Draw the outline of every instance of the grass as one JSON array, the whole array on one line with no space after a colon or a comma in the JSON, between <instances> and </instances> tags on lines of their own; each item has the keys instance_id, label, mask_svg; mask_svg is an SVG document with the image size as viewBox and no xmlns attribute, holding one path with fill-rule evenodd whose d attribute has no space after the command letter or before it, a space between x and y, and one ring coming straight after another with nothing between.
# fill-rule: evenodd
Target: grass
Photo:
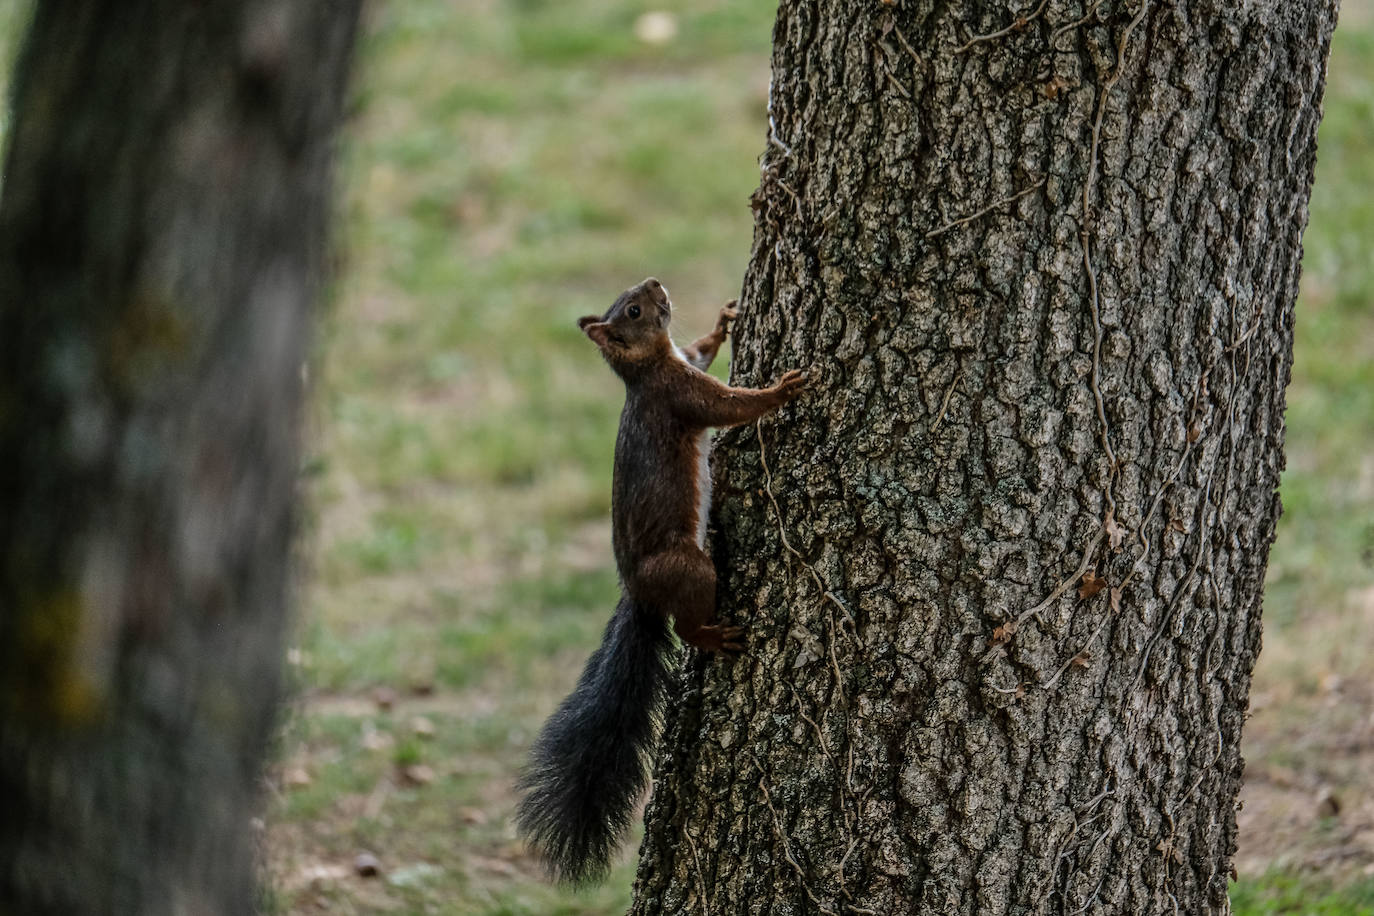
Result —
<instances>
[{"instance_id":1,"label":"grass","mask_svg":"<svg viewBox=\"0 0 1374 916\"><path fill-rule=\"evenodd\" d=\"M360 730L385 728L386 715L363 706L332 743L311 730L323 727L309 702L298 725L308 736L287 744L308 765L314 754L337 754L335 763L317 769L276 819L273 860L287 906L308 910L314 891L299 891L301 862L345 860L355 847L376 850L392 868L429 864L423 883L401 889L341 880L331 885L331 907L494 913L623 913L631 865L624 864L602 891L564 897L542 884L508 828L510 777L533 730L572 680L615 600L607 528L609 469L619 390L573 327L573 318L602 310L612 293L653 271L687 303L688 329L705 328L716 304L734 294L750 244L747 201L763 137L771 9L702 1L680 5L679 37L666 47L635 40L634 19L646 7L615 1L484 5L480 13L430 1L377 7L364 46L357 112L347 157L347 248L351 254L325 343L318 454L318 577L311 592L304 681L317 691L364 696L377 685L433 691L453 708L441 715L438 741L411 747L440 777L380 805L391 825L365 820L366 832L323 846L309 838L321 824L361 831L348 802L394 780L395 760L356 767ZM1290 461L1282 488L1287 508L1275 551L1267 613L1270 651L1256 690L1278 695L1269 705L1271 744L1255 764L1298 755L1301 735L1288 735L1325 698L1322 673L1358 675L1359 654L1340 647L1371 646L1342 611L1354 590L1371 583L1369 418L1374 417L1374 278L1367 249L1374 211L1357 188L1374 185L1368 59L1374 28L1344 30L1337 38L1299 312L1297 366L1290 391ZM1236 913L1280 912L1300 892L1311 912L1359 913L1360 892L1346 883L1291 877L1295 864L1258 871L1236 885ZM312 801L309 814L294 810L297 794ZM479 826L454 812L481 811Z\"/></svg>"},{"instance_id":2,"label":"grass","mask_svg":"<svg viewBox=\"0 0 1374 916\"><path fill-rule=\"evenodd\" d=\"M374 5L366 31L344 173L346 269L322 344L315 462L315 579L303 644L309 684L337 692L421 679L434 689L505 693L546 678L530 662L593 640L615 598L605 524L619 389L574 326L577 315L602 311L614 292L652 268L679 294L688 328L707 328L717 306L737 290L752 230L746 201L754 185L766 94L769 9L725 12L707 1L681 11L679 41L666 46L645 45L632 34L640 3L604 3L576 8L527 1L476 12L437 2Z\"/></svg>"},{"instance_id":3,"label":"grass","mask_svg":"<svg viewBox=\"0 0 1374 916\"><path fill-rule=\"evenodd\" d=\"M278 911L602 914L624 912L634 867L628 855L603 887L571 894L547 886L512 834L512 776L534 731L574 678L617 598L608 526L610 467L621 390L573 324L579 315L602 311L616 291L652 271L672 289L686 333L708 330L721 303L737 294L753 231L749 208L765 118L771 7L699 1L678 6L678 39L660 47L636 39L633 24L648 5L609 1L575 6L527 1L472 9L436 2L377 5L368 24L344 169L346 269L322 339L314 459L313 575L295 669L305 693L283 739L284 773L298 771L310 782L284 787L272 817L269 852ZM338 868L364 848L381 858L387 878L367 883ZM406 730L415 713L433 720L434 736L420 739ZM432 769L433 780L417 786L403 776L417 765ZM371 700L378 687L400 695L389 712Z\"/></svg>"},{"instance_id":4,"label":"grass","mask_svg":"<svg viewBox=\"0 0 1374 916\"><path fill-rule=\"evenodd\" d=\"M1253 880L1239 882L1232 892L1233 911L1244 916L1348 916L1374 916L1374 879L1362 879L1341 886L1318 877L1296 875L1285 872L1272 872Z\"/></svg>"},{"instance_id":5,"label":"grass","mask_svg":"<svg viewBox=\"0 0 1374 916\"><path fill-rule=\"evenodd\" d=\"M1374 563L1374 466L1370 462L1370 434L1374 424L1374 262L1369 253L1374 240L1374 198L1361 189L1374 188L1374 77L1366 64L1374 52L1374 29L1367 4L1346 4L1345 20L1335 37L1330 67L1326 111L1319 137L1319 166L1311 204L1312 218L1305 239L1302 292L1299 302L1294 375L1288 391L1289 468L1283 479L1282 492L1286 513L1269 579L1268 621L1289 624L1301 618L1306 608L1335 600L1357 586L1369 584Z\"/></svg>"},{"instance_id":6,"label":"grass","mask_svg":"<svg viewBox=\"0 0 1374 916\"><path fill-rule=\"evenodd\" d=\"M571 895L546 886L511 832L512 774L541 719L569 686L616 600L607 518L619 385L573 326L577 315L602 311L615 292L652 271L674 291L684 335L709 328L717 305L736 294L751 242L749 207L764 130L772 4L689 0L674 5L679 35L665 46L637 40L633 25L651 4L626 0L407 1L370 6L342 169L342 274L319 341L311 454L310 580L291 664L300 694L284 731L266 846L273 912L528 914L623 913L634 868L629 852L605 886ZM1374 650L1374 464L1369 441L1374 408L1374 92L1371 0L1347 0L1334 47L1297 323L1282 520L1266 597L1266 646L1255 681L1256 709L1246 737L1253 787L1248 787L1235 913L1374 913L1374 885L1356 869L1321 867L1343 832L1309 813L1312 787L1333 783L1350 803L1369 790L1374 757L1344 759L1321 748L1360 725L1373 708L1367 663ZM26 4L0 0L0 65L9 59ZM350 865L362 849L380 858L383 876L359 880Z\"/></svg>"}]
</instances>

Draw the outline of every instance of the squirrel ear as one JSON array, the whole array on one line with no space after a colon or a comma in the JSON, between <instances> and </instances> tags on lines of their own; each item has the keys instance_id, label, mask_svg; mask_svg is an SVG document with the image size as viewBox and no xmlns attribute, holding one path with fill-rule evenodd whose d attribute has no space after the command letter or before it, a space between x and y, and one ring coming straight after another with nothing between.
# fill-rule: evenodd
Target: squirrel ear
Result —
<instances>
[{"instance_id":1,"label":"squirrel ear","mask_svg":"<svg viewBox=\"0 0 1374 916\"><path fill-rule=\"evenodd\" d=\"M589 322L585 319L579 320L579 325L589 338L600 348L605 348L608 342L609 324L600 321L593 316L593 320Z\"/></svg>"}]
</instances>

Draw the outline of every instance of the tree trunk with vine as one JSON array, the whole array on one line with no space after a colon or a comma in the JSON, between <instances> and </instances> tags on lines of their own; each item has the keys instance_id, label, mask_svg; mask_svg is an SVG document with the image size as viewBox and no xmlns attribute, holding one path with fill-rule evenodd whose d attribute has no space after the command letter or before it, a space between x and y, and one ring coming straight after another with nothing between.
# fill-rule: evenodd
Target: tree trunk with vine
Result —
<instances>
[{"instance_id":1,"label":"tree trunk with vine","mask_svg":"<svg viewBox=\"0 0 1374 916\"><path fill-rule=\"evenodd\" d=\"M1276 522L1292 324L1334 0L1262 3L1048 0L1009 10L1003 3L783 3L776 23L769 130L732 372L736 384L761 384L789 367L811 366L811 393L761 426L724 434L716 446L713 533L722 617L750 626L749 654L737 660L690 659L661 753L635 892L634 913L1226 913L1242 766L1239 743L1257 651L1265 565Z\"/></svg>"},{"instance_id":2,"label":"tree trunk with vine","mask_svg":"<svg viewBox=\"0 0 1374 916\"><path fill-rule=\"evenodd\" d=\"M217 2L40 0L17 70L0 214L0 801L0 913L245 914L256 909L256 840L251 825L260 802L264 758L278 700L310 308L325 271L330 167L359 7L358 0Z\"/></svg>"}]
</instances>

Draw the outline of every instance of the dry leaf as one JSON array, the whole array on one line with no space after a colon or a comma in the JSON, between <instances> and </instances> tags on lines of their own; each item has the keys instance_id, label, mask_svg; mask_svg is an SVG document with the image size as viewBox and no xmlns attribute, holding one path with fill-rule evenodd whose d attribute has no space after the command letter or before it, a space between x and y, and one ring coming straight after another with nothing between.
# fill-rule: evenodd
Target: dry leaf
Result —
<instances>
[{"instance_id":1,"label":"dry leaf","mask_svg":"<svg viewBox=\"0 0 1374 916\"><path fill-rule=\"evenodd\" d=\"M435 778L435 772L430 766L423 764L412 764L401 767L400 774L404 781L412 785L419 786L427 785L433 782Z\"/></svg>"},{"instance_id":2,"label":"dry leaf","mask_svg":"<svg viewBox=\"0 0 1374 916\"><path fill-rule=\"evenodd\" d=\"M380 711L388 711L393 708L398 698L397 693L394 689L386 686L382 686L375 689L372 693L372 699Z\"/></svg>"},{"instance_id":3,"label":"dry leaf","mask_svg":"<svg viewBox=\"0 0 1374 916\"><path fill-rule=\"evenodd\" d=\"M1010 641L1011 637L1015 634L1017 627L1016 620L1010 620L1005 623L995 628L990 645L1002 645Z\"/></svg>"},{"instance_id":4,"label":"dry leaf","mask_svg":"<svg viewBox=\"0 0 1374 916\"><path fill-rule=\"evenodd\" d=\"M1074 656L1070 663L1072 667L1087 669L1090 665L1091 659L1090 653L1085 650Z\"/></svg>"},{"instance_id":5,"label":"dry leaf","mask_svg":"<svg viewBox=\"0 0 1374 916\"><path fill-rule=\"evenodd\" d=\"M361 741L363 748L370 751L379 751L391 748L394 744L394 738L388 733L377 729L368 722L363 726Z\"/></svg>"},{"instance_id":6,"label":"dry leaf","mask_svg":"<svg viewBox=\"0 0 1374 916\"><path fill-rule=\"evenodd\" d=\"M1064 91L1073 85L1069 80L1062 76L1057 75L1042 85L1040 90L1043 96L1048 99L1053 100L1057 99Z\"/></svg>"},{"instance_id":7,"label":"dry leaf","mask_svg":"<svg viewBox=\"0 0 1374 916\"><path fill-rule=\"evenodd\" d=\"M1126 534L1126 530L1122 528L1115 518L1114 511L1109 510L1105 518L1104 523L1105 530L1108 538L1110 547L1114 550L1119 550Z\"/></svg>"},{"instance_id":8,"label":"dry leaf","mask_svg":"<svg viewBox=\"0 0 1374 916\"><path fill-rule=\"evenodd\" d=\"M355 857L354 864L354 870L356 874L362 877L373 877L379 874L381 870L380 862L376 856L369 852L361 852Z\"/></svg>"},{"instance_id":9,"label":"dry leaf","mask_svg":"<svg viewBox=\"0 0 1374 916\"><path fill-rule=\"evenodd\" d=\"M650 11L643 14L637 19L634 25L634 34L642 42L653 45L662 45L670 43L676 36L678 32L677 18L673 13L664 11Z\"/></svg>"},{"instance_id":10,"label":"dry leaf","mask_svg":"<svg viewBox=\"0 0 1374 916\"><path fill-rule=\"evenodd\" d=\"M487 824L489 820L488 814L480 808L466 807L458 809L459 818L466 824L480 825L479 826Z\"/></svg>"},{"instance_id":11,"label":"dry leaf","mask_svg":"<svg viewBox=\"0 0 1374 916\"><path fill-rule=\"evenodd\" d=\"M1335 817L1340 813L1342 806L1340 800L1329 787L1322 787L1317 794L1315 812L1318 817L1325 818Z\"/></svg>"},{"instance_id":12,"label":"dry leaf","mask_svg":"<svg viewBox=\"0 0 1374 916\"><path fill-rule=\"evenodd\" d=\"M1113 587L1109 591L1110 606L1113 613L1119 613L1122 593L1122 588L1119 586Z\"/></svg>"},{"instance_id":13,"label":"dry leaf","mask_svg":"<svg viewBox=\"0 0 1374 916\"><path fill-rule=\"evenodd\" d=\"M1202 433L1202 428L1199 421L1195 419L1190 425L1187 432L1187 441L1192 444L1199 439Z\"/></svg>"},{"instance_id":14,"label":"dry leaf","mask_svg":"<svg viewBox=\"0 0 1374 916\"><path fill-rule=\"evenodd\" d=\"M1181 865L1184 861L1181 851L1175 847L1171 839L1166 838L1159 843L1156 848L1164 857L1170 858L1176 863Z\"/></svg>"},{"instance_id":15,"label":"dry leaf","mask_svg":"<svg viewBox=\"0 0 1374 916\"><path fill-rule=\"evenodd\" d=\"M1097 576L1095 569L1090 567L1084 572L1078 592L1080 598L1091 598L1108 585L1107 581Z\"/></svg>"},{"instance_id":16,"label":"dry leaf","mask_svg":"<svg viewBox=\"0 0 1374 916\"><path fill-rule=\"evenodd\" d=\"M342 864L321 864L305 864L293 875L286 876L284 883L286 888L293 891L307 888L317 892L328 889L349 876L349 867Z\"/></svg>"},{"instance_id":17,"label":"dry leaf","mask_svg":"<svg viewBox=\"0 0 1374 916\"><path fill-rule=\"evenodd\" d=\"M282 780L284 785L291 788L298 788L311 785L312 779L305 767L301 766L297 766L286 770L283 775Z\"/></svg>"}]
</instances>

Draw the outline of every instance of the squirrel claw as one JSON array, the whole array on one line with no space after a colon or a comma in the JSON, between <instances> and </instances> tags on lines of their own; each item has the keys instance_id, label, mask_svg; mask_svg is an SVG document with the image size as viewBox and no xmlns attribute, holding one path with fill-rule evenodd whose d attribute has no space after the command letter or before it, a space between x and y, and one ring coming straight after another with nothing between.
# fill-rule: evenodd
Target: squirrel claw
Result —
<instances>
[{"instance_id":1,"label":"squirrel claw","mask_svg":"<svg viewBox=\"0 0 1374 916\"><path fill-rule=\"evenodd\" d=\"M745 647L743 640L747 629L739 626L725 626L720 628L721 644L721 652L732 655L737 655L743 652Z\"/></svg>"},{"instance_id":2,"label":"squirrel claw","mask_svg":"<svg viewBox=\"0 0 1374 916\"><path fill-rule=\"evenodd\" d=\"M737 655L745 650L743 638L746 632L745 627L735 626L707 625L699 628L694 632L684 637L684 641L705 652Z\"/></svg>"},{"instance_id":3,"label":"squirrel claw","mask_svg":"<svg viewBox=\"0 0 1374 916\"><path fill-rule=\"evenodd\" d=\"M728 334L730 323L738 318L738 311L735 307L736 300L730 300L719 312L716 328L716 333L723 336Z\"/></svg>"},{"instance_id":4,"label":"squirrel claw","mask_svg":"<svg viewBox=\"0 0 1374 916\"><path fill-rule=\"evenodd\" d=\"M790 370L781 377L775 387L789 398L797 397L807 386L810 380L807 373L802 370Z\"/></svg>"}]
</instances>

